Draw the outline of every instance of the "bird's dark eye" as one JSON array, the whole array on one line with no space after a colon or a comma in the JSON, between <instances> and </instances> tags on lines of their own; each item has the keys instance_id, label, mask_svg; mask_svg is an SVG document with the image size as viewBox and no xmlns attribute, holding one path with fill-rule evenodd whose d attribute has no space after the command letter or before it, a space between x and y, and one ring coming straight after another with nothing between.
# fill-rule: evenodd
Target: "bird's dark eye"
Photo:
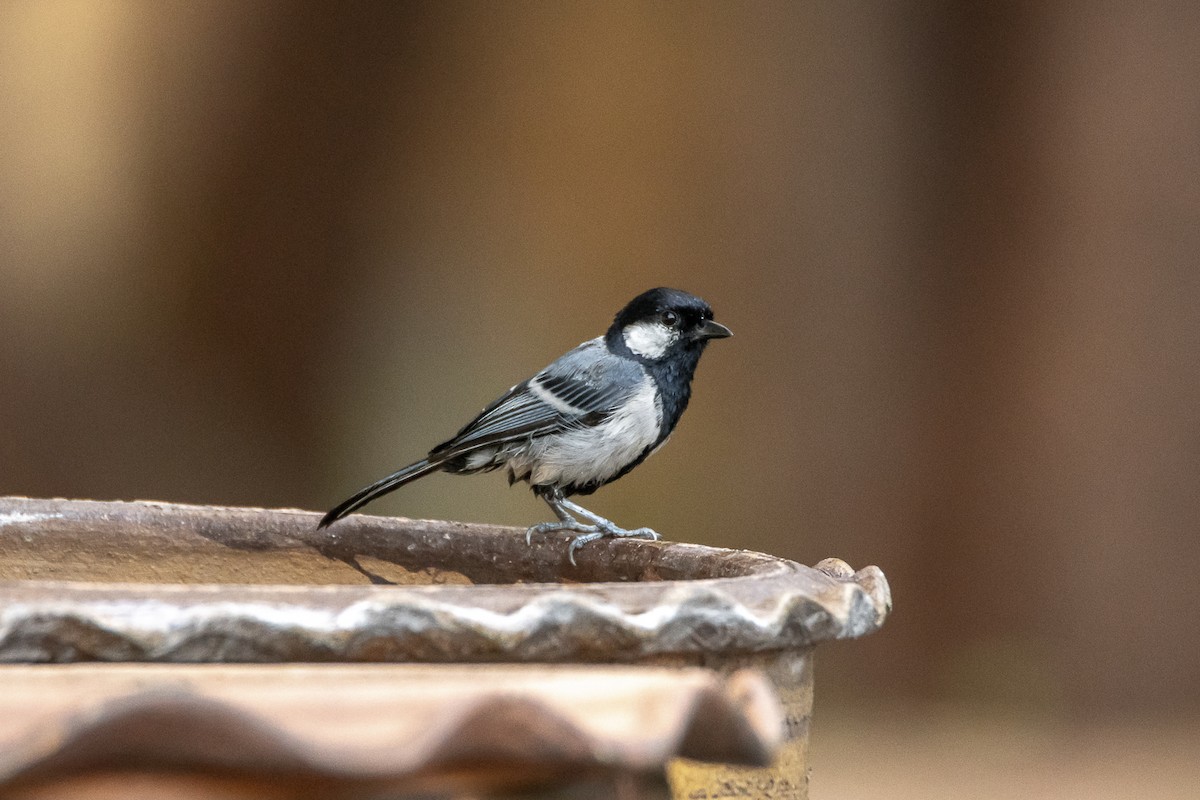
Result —
<instances>
[{"instance_id":1,"label":"bird's dark eye","mask_svg":"<svg viewBox=\"0 0 1200 800\"><path fill-rule=\"evenodd\" d=\"M678 325L680 319L677 313L673 311L668 310L663 312L661 318L664 324L670 327L674 327Z\"/></svg>"}]
</instances>

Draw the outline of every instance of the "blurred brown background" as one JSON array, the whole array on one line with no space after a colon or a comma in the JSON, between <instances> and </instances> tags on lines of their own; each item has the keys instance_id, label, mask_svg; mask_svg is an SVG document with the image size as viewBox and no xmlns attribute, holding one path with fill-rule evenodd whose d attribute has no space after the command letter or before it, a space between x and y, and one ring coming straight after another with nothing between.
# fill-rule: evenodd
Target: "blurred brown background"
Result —
<instances>
[{"instance_id":1,"label":"blurred brown background","mask_svg":"<svg viewBox=\"0 0 1200 800\"><path fill-rule=\"evenodd\" d=\"M1200 464L1200 4L1048 3L995 7L972 3L567 3L87 2L2 0L0 21L0 493L323 508L444 439L496 394L577 342L600 333L623 302L651 285L677 285L705 296L737 337L712 347L698 373L695 400L669 448L593 499L596 511L679 539L772 552L811 564L830 554L886 570L898 605L883 633L829 649L819 658L813 797L984 795L1022 769L1021 796L1186 796L1200 780L1200 626L1198 517ZM547 517L543 504L498 477L431 477L375 505L373 512L529 524Z\"/></svg>"}]
</instances>

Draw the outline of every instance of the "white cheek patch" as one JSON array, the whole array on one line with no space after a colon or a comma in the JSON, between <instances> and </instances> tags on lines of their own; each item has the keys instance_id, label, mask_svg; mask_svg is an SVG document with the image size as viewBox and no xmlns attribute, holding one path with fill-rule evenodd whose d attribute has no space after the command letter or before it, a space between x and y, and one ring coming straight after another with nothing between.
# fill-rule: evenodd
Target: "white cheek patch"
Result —
<instances>
[{"instance_id":1,"label":"white cheek patch","mask_svg":"<svg viewBox=\"0 0 1200 800\"><path fill-rule=\"evenodd\" d=\"M623 330L622 335L625 343L633 353L644 358L656 360L664 357L669 349L679 338L678 331L656 321L644 321L631 324Z\"/></svg>"}]
</instances>

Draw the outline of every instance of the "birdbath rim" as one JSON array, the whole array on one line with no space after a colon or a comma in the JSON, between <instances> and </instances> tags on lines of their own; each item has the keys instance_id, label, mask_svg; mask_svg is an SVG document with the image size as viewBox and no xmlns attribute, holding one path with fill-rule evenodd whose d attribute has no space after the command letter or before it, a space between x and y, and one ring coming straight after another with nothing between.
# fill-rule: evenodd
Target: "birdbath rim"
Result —
<instances>
[{"instance_id":1,"label":"birdbath rim","mask_svg":"<svg viewBox=\"0 0 1200 800\"><path fill-rule=\"evenodd\" d=\"M0 661L128 660L133 661L626 661L710 652L762 652L866 635L882 625L891 607L890 588L878 567L854 570L838 559L826 559L813 568L765 554L682 543L638 541L596 542L577 552L578 568L567 563L565 539L546 537L526 546L524 530L485 525L357 515L318 532L317 513L298 510L193 506L145 501L112 502L0 497Z\"/></svg>"}]
</instances>

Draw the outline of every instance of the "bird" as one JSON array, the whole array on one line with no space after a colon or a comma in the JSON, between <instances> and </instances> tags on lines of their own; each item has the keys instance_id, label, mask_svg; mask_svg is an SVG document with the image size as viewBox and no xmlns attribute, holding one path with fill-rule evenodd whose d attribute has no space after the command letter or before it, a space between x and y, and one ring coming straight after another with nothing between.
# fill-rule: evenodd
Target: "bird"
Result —
<instances>
[{"instance_id":1,"label":"bird","mask_svg":"<svg viewBox=\"0 0 1200 800\"><path fill-rule=\"evenodd\" d=\"M689 404L692 380L700 358L711 340L730 337L730 329L714 320L710 305L700 298L682 290L660 287L640 293L619 311L605 334L584 342L494 400L452 438L433 448L426 456L359 490L325 514L317 526L322 529L387 493L436 471L467 475L505 468L509 483L527 482L535 495L546 502L557 519L532 525L525 531L528 545L534 535L563 531L575 533L567 548L568 561L575 566L575 553L587 543L608 537L661 538L652 528L625 529L569 499L574 496L587 495L629 473L666 442Z\"/></svg>"}]
</instances>

